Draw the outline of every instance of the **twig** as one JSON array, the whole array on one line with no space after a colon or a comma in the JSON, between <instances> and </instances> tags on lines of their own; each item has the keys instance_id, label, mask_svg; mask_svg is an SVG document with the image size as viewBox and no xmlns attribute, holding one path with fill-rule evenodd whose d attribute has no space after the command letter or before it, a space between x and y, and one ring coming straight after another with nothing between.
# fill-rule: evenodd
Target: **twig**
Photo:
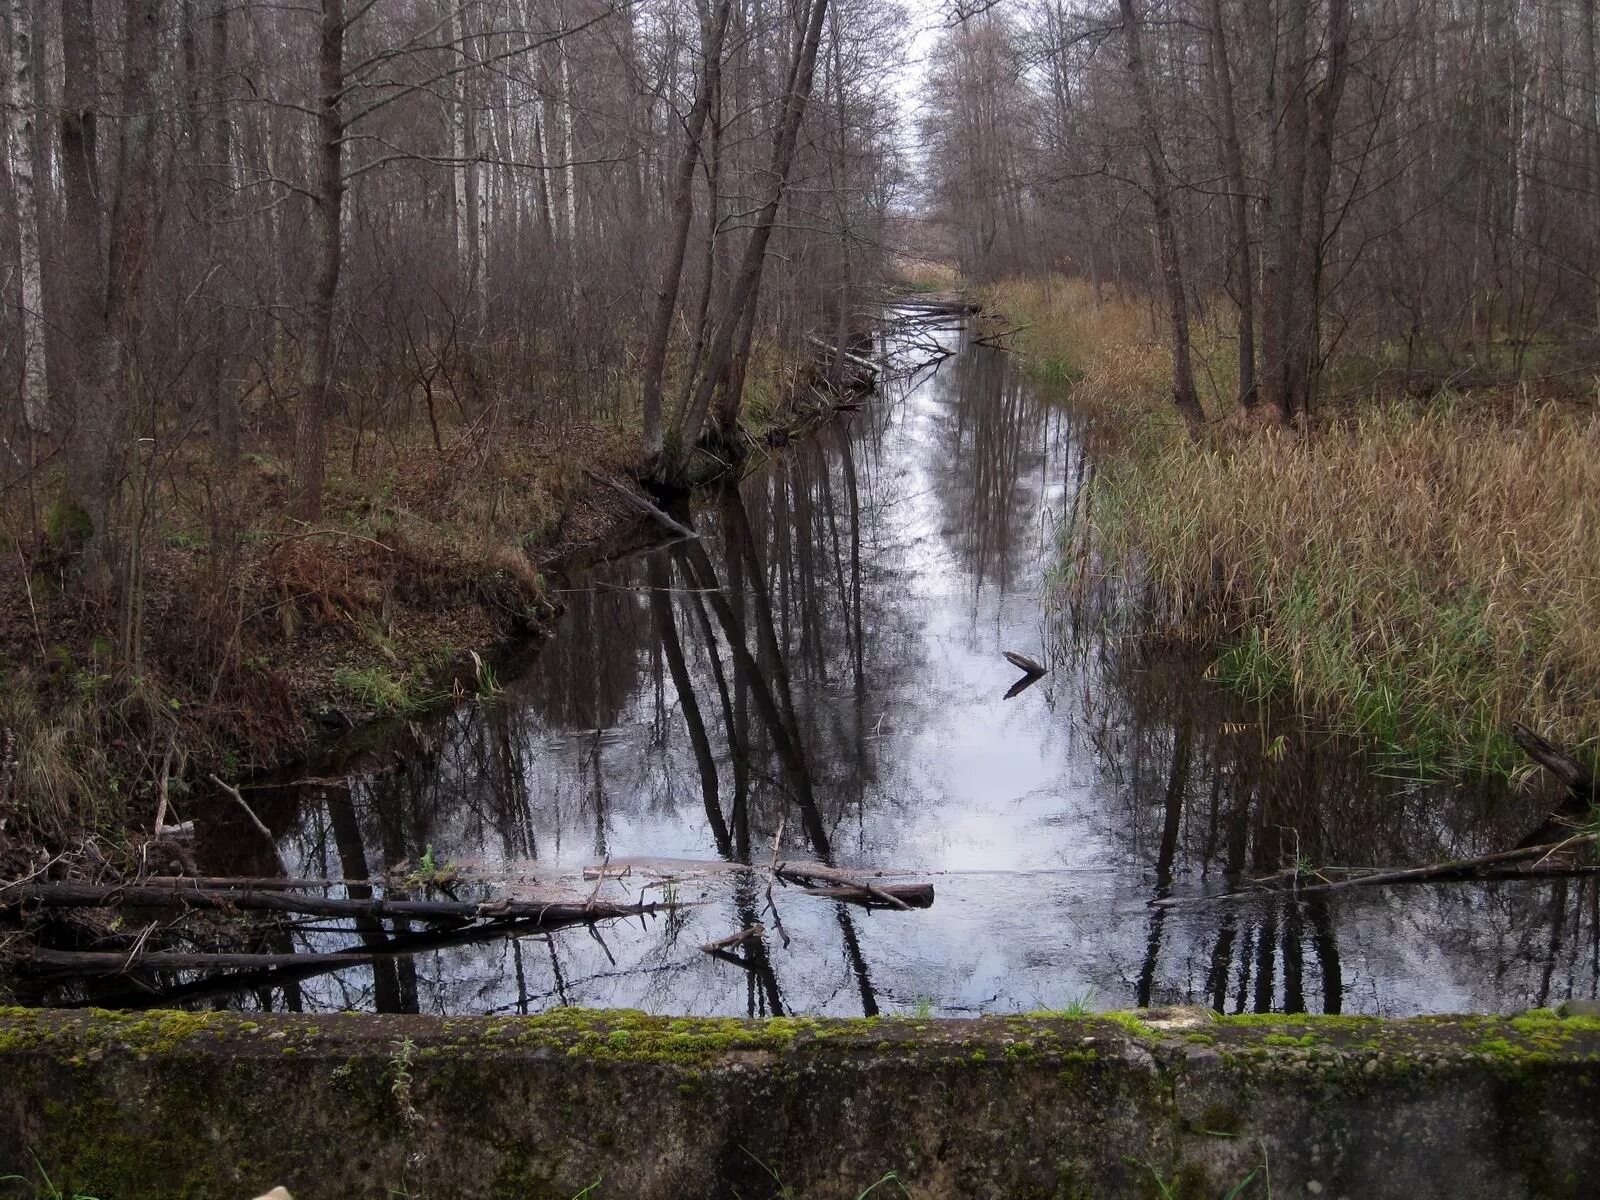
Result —
<instances>
[{"instance_id":1,"label":"twig","mask_svg":"<svg viewBox=\"0 0 1600 1200\"><path fill-rule=\"evenodd\" d=\"M274 535L273 541L289 541L318 536L331 536L348 538L369 543L389 553L394 553L393 548L372 538L351 532L332 528L308 529L296 532Z\"/></svg>"},{"instance_id":2,"label":"twig","mask_svg":"<svg viewBox=\"0 0 1600 1200\"><path fill-rule=\"evenodd\" d=\"M272 848L274 858L283 875L288 876L290 872L279 851L276 838L244 799L237 788L226 784L213 773L207 777L235 801Z\"/></svg>"}]
</instances>

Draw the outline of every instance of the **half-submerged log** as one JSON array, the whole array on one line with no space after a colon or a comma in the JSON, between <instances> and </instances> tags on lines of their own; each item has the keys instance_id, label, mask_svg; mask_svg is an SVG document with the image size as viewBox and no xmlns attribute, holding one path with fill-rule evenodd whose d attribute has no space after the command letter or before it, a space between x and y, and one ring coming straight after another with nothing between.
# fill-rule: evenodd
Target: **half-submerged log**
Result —
<instances>
[{"instance_id":1,"label":"half-submerged log","mask_svg":"<svg viewBox=\"0 0 1600 1200\"><path fill-rule=\"evenodd\" d=\"M1149 902L1149 907L1161 908L1256 899L1279 894L1298 896L1357 888L1403 883L1472 880L1493 876L1504 878L1503 868L1510 863L1554 856L1600 840L1600 834L1580 834L1557 842L1525 847L1478 856L1439 862L1416 867L1384 871L1333 881L1278 887L1269 887L1207 896L1158 898ZM1565 871L1529 871L1529 878L1565 874Z\"/></svg>"},{"instance_id":2,"label":"half-submerged log","mask_svg":"<svg viewBox=\"0 0 1600 1200\"><path fill-rule=\"evenodd\" d=\"M1517 848L1521 849L1550 842L1591 821L1600 799L1595 780L1590 771L1572 755L1520 723L1513 723L1511 730L1513 738L1531 759L1553 775L1564 785L1567 794L1560 804L1546 816L1543 822L1518 842Z\"/></svg>"},{"instance_id":3,"label":"half-submerged log","mask_svg":"<svg viewBox=\"0 0 1600 1200\"><path fill-rule=\"evenodd\" d=\"M761 922L757 922L728 936L704 944L699 948L704 952L714 954L720 951L725 951L746 941L760 936L765 933L765 926Z\"/></svg>"},{"instance_id":4,"label":"half-submerged log","mask_svg":"<svg viewBox=\"0 0 1600 1200\"><path fill-rule=\"evenodd\" d=\"M801 889L804 894L843 901L867 907L885 907L903 910L932 907L935 890L931 884L886 884L873 887L853 885L808 886Z\"/></svg>"},{"instance_id":5,"label":"half-submerged log","mask_svg":"<svg viewBox=\"0 0 1600 1200\"><path fill-rule=\"evenodd\" d=\"M455 921L526 919L557 925L648 914L686 905L662 903L619 903L596 900L530 900L505 897L483 901L425 900L382 898L342 898L306 895L268 889L65 883L32 883L0 891L0 908L27 906L60 908L81 907L184 907L223 910L268 911L307 916L386 918Z\"/></svg>"},{"instance_id":6,"label":"half-submerged log","mask_svg":"<svg viewBox=\"0 0 1600 1200\"><path fill-rule=\"evenodd\" d=\"M930 907L934 896L933 884L908 884L887 882L892 877L918 873L878 868L838 868L807 860L776 860L766 867L726 861L661 858L614 859L602 866L586 866L583 871L584 879L622 878L635 874L661 880L676 880L720 873L749 874L765 873L790 883L824 886L802 886L802 893L862 903L876 902L891 908L904 909Z\"/></svg>"}]
</instances>

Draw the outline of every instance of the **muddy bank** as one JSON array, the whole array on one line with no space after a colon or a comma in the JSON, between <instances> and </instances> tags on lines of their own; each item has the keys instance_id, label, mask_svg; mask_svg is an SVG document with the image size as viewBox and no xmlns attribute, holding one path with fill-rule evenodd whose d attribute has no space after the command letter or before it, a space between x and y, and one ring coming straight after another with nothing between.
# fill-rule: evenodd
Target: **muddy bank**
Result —
<instances>
[{"instance_id":1,"label":"muddy bank","mask_svg":"<svg viewBox=\"0 0 1600 1200\"><path fill-rule=\"evenodd\" d=\"M1018 1017L959 1021L697 1020L566 1010L535 1018L308 1017L164 1013L138 1017L7 1010L0 1014L0 1173L36 1174L35 1158L57 1187L121 1199L248 1195L284 1183L298 1196L531 1197L852 1197L863 1193L942 1197L1217 1197L1271 1195L1433 1198L1579 1197L1600 1165L1600 1021L1540 1014L1514 1019L1221 1018L1196 1010L1150 1010L1105 1018Z\"/></svg>"}]
</instances>

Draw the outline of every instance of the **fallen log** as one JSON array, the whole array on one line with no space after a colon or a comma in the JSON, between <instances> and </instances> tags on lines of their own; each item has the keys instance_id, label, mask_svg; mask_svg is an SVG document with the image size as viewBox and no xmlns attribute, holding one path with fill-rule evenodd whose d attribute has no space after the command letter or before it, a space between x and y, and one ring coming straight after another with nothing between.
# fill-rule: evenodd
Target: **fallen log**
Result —
<instances>
[{"instance_id":1,"label":"fallen log","mask_svg":"<svg viewBox=\"0 0 1600 1200\"><path fill-rule=\"evenodd\" d=\"M236 993L243 989L273 987L388 958L444 948L547 933L551 927L532 921L510 921L472 924L400 934L377 941L360 943L326 955L309 954L293 955L291 963L273 967L258 961L239 971L218 970L192 980L167 987L152 988L142 981L136 988L110 996L102 995L62 1003L64 1007L101 1006L116 1009L143 1009L168 1006L176 1002ZM121 970L82 973L122 974ZM337 958L336 962L321 962L321 958ZM138 969L143 960L137 960L133 969Z\"/></svg>"},{"instance_id":2,"label":"fallen log","mask_svg":"<svg viewBox=\"0 0 1600 1200\"><path fill-rule=\"evenodd\" d=\"M930 312L962 314L973 314L981 311L981 305L968 301L961 300L935 299L925 297L920 299L896 298L889 300L888 306L895 309Z\"/></svg>"},{"instance_id":3,"label":"fallen log","mask_svg":"<svg viewBox=\"0 0 1600 1200\"><path fill-rule=\"evenodd\" d=\"M351 886L371 886L382 881L364 880L351 880L305 877L239 876L144 875L128 883L151 887L224 889L233 888L248 888L274 890L326 889Z\"/></svg>"},{"instance_id":4,"label":"fallen log","mask_svg":"<svg viewBox=\"0 0 1600 1200\"><path fill-rule=\"evenodd\" d=\"M629 489L617 480L584 467L584 473L596 481L610 488L630 504L655 520L670 531L681 537L689 539L698 539L699 535L692 529L675 519L645 497Z\"/></svg>"},{"instance_id":5,"label":"fallen log","mask_svg":"<svg viewBox=\"0 0 1600 1200\"><path fill-rule=\"evenodd\" d=\"M757 922L728 936L701 945L700 949L704 952L714 954L740 944L750 939L761 936L765 931L765 927L761 922Z\"/></svg>"},{"instance_id":6,"label":"fallen log","mask_svg":"<svg viewBox=\"0 0 1600 1200\"><path fill-rule=\"evenodd\" d=\"M870 906L879 904L901 910L932 907L934 897L934 889L932 884L895 884L876 887L867 887L852 885L809 886L801 888L803 894L838 900Z\"/></svg>"},{"instance_id":7,"label":"fallen log","mask_svg":"<svg viewBox=\"0 0 1600 1200\"><path fill-rule=\"evenodd\" d=\"M777 861L772 868L773 874L780 878L798 882L818 880L842 889L859 891L892 907L909 910L911 904L896 893L907 885L879 885L867 881L876 877L872 871L847 871L808 861ZM927 888L928 904L932 904L932 885L919 885ZM819 890L805 889L810 894L824 894ZM843 894L837 898L850 898Z\"/></svg>"},{"instance_id":8,"label":"fallen log","mask_svg":"<svg viewBox=\"0 0 1600 1200\"><path fill-rule=\"evenodd\" d=\"M875 377L879 372L879 365L873 361L847 349L841 351L837 346L832 346L816 335L809 335L807 340L815 347L831 358L836 356Z\"/></svg>"},{"instance_id":9,"label":"fallen log","mask_svg":"<svg viewBox=\"0 0 1600 1200\"><path fill-rule=\"evenodd\" d=\"M1548 856L1600 840L1598 833L1580 835L1562 841L1404 869L1385 871L1323 883L1274 888L1260 888L1211 896L1158 898L1147 902L1150 908L1165 908L1204 903L1219 903L1260 898L1278 894L1301 896L1360 887L1459 878L1474 879L1479 868L1493 869L1514 861Z\"/></svg>"},{"instance_id":10,"label":"fallen log","mask_svg":"<svg viewBox=\"0 0 1600 1200\"><path fill-rule=\"evenodd\" d=\"M604 866L586 866L583 870L584 879L620 878L636 872L659 879L683 879L697 875L721 873L752 874L765 872L779 879L799 884L822 883L834 889L802 888L806 894L829 895L837 899L875 900L895 908L928 907L932 902L934 891L932 884L900 884L877 882L887 878L919 873L877 868L842 869L807 860L774 860L769 866L757 867L742 863L708 860L638 858L613 860Z\"/></svg>"},{"instance_id":11,"label":"fallen log","mask_svg":"<svg viewBox=\"0 0 1600 1200\"><path fill-rule=\"evenodd\" d=\"M144 884L108 885L65 883L35 883L0 893L0 908L34 905L42 907L185 907L224 910L268 911L309 916L422 919L468 922L477 920L526 918L551 924L566 924L654 913L688 905L661 903L620 904L608 901L495 899L484 901L342 898L311 896L266 889L151 886Z\"/></svg>"},{"instance_id":12,"label":"fallen log","mask_svg":"<svg viewBox=\"0 0 1600 1200\"><path fill-rule=\"evenodd\" d=\"M1589 821L1600 799L1600 792L1590 771L1572 755L1520 723L1513 723L1511 730L1513 738L1532 760L1556 777L1566 788L1567 796L1541 823L1518 842L1517 849L1543 843Z\"/></svg>"},{"instance_id":13,"label":"fallen log","mask_svg":"<svg viewBox=\"0 0 1600 1200\"><path fill-rule=\"evenodd\" d=\"M1035 674L1024 674L1017 679L1003 695L1002 700L1008 700L1013 698L1030 688L1040 680L1043 676Z\"/></svg>"},{"instance_id":14,"label":"fallen log","mask_svg":"<svg viewBox=\"0 0 1600 1200\"><path fill-rule=\"evenodd\" d=\"M1001 344L999 339L1012 336L1028 329L1030 325L1023 325L1010 329L972 339L971 345L979 345L1006 351L1011 351L1012 347Z\"/></svg>"},{"instance_id":15,"label":"fallen log","mask_svg":"<svg viewBox=\"0 0 1600 1200\"><path fill-rule=\"evenodd\" d=\"M289 953L249 953L146 951L81 951L34 947L23 952L26 962L35 969L86 975L121 974L144 970L208 970L257 969L294 966L334 969L368 964L379 956L372 953L348 952L295 954Z\"/></svg>"},{"instance_id":16,"label":"fallen log","mask_svg":"<svg viewBox=\"0 0 1600 1200\"><path fill-rule=\"evenodd\" d=\"M1014 666L1032 676L1041 676L1047 673L1047 668L1033 659L1019 652L1011 650L1004 650L1002 655Z\"/></svg>"}]
</instances>

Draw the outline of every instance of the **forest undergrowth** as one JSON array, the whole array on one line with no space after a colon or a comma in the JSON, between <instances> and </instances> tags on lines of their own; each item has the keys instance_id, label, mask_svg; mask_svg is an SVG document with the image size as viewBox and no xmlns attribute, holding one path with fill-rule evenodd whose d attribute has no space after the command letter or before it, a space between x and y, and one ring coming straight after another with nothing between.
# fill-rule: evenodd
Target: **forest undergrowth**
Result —
<instances>
[{"instance_id":1,"label":"forest undergrowth","mask_svg":"<svg viewBox=\"0 0 1600 1200\"><path fill-rule=\"evenodd\" d=\"M1508 730L1518 720L1592 758L1600 729L1600 422L1591 397L1542 395L1534 386L1390 396L1372 379L1338 378L1310 428L1292 432L1243 419L1235 411L1232 330L1204 319L1195 330L1196 369L1209 419L1201 439L1187 438L1170 401L1170 358L1148 302L1096 294L1090 283L1059 279L996 284L986 302L1026 328L1017 342L1037 375L1060 382L1087 423L1093 470L1063 543L1058 585L1063 601L1154 637L1207 645L1216 652L1212 676L1254 698L1290 698L1334 731L1368 738L1397 772L1442 778L1482 770L1513 776L1528 769Z\"/></svg>"},{"instance_id":2,"label":"forest undergrowth","mask_svg":"<svg viewBox=\"0 0 1600 1200\"><path fill-rule=\"evenodd\" d=\"M311 523L293 517L291 465L265 438L233 468L215 466L202 440L152 468L138 517L141 565L136 627L82 586L71 518L57 511L50 471L6 495L0 514L0 548L10 563L0 582L0 815L0 845L71 845L88 830L113 833L149 825L165 791L170 821L193 815L190 787L213 772L228 781L300 757L323 739L383 718L406 719L496 683L490 650L509 637L541 632L560 609L551 566L633 536L642 513L600 479L627 480L642 465L637 416L619 418L545 426L524 420L451 417L379 437L350 428L333 430L324 511ZM790 366L763 362L746 385L740 435L756 442L817 418L813 391L784 385Z\"/></svg>"}]
</instances>

